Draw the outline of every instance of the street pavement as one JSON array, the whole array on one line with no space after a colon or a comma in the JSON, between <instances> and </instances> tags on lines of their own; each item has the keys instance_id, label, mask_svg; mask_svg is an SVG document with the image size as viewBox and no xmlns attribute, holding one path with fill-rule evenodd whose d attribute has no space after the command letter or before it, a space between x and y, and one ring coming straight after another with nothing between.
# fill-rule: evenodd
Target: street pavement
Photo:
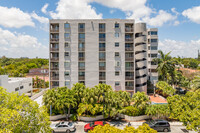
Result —
<instances>
[{"instance_id":1,"label":"street pavement","mask_svg":"<svg viewBox=\"0 0 200 133\"><path fill-rule=\"evenodd\" d=\"M180 129L186 129L186 127L181 125L182 124L178 122L176 123L170 123L171 127L170 125L171 129L171 132L168 133L185 133ZM84 125L88 123L86 122L76 122L75 125L76 125L76 129L75 133L84 133ZM112 126L114 126L120 129L124 129L128 124L127 122L107 122ZM142 125L142 122L130 122L131 124L131 126L135 127L133 128L138 128L138 126ZM193 131L189 131L189 133L198 133L194 131Z\"/></svg>"}]
</instances>

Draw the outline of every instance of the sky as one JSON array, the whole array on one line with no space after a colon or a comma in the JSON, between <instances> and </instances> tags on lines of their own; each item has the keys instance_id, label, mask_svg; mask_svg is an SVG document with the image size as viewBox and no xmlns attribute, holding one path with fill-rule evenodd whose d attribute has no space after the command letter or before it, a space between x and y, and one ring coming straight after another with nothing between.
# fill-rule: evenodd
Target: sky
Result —
<instances>
[{"instance_id":1,"label":"sky","mask_svg":"<svg viewBox=\"0 0 200 133\"><path fill-rule=\"evenodd\" d=\"M131 19L135 19L136 22L146 22L149 29L150 28L158 28L159 44L159 49L166 53L171 51L171 56L189 57L196 58L198 53L198 48L200 51L200 0L0 0L0 56L13 57L15 58L20 57L26 57L33 58L37 57L44 58L48 58L49 33L48 32L49 19L102 19L110 18Z\"/></svg>"}]
</instances>

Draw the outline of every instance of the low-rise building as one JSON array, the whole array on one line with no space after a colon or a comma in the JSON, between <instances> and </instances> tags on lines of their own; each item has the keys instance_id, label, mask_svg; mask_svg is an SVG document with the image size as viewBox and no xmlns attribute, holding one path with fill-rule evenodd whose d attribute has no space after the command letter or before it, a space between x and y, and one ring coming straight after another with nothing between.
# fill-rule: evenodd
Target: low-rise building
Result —
<instances>
[{"instance_id":1,"label":"low-rise building","mask_svg":"<svg viewBox=\"0 0 200 133\"><path fill-rule=\"evenodd\" d=\"M46 81L49 81L49 69L37 68L34 68L32 69L29 70L29 73L26 74L26 77L36 78L37 77L40 79L42 79Z\"/></svg>"},{"instance_id":2,"label":"low-rise building","mask_svg":"<svg viewBox=\"0 0 200 133\"><path fill-rule=\"evenodd\" d=\"M9 92L19 92L20 96L22 93L26 93L32 90L32 78L25 78L17 77L11 78L7 76L9 75L0 75L0 86L4 88Z\"/></svg>"}]
</instances>

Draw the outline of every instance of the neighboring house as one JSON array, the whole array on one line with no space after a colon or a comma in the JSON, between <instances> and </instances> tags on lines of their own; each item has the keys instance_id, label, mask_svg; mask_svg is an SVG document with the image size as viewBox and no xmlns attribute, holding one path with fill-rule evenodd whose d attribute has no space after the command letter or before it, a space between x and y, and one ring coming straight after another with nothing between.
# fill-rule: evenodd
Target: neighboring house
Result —
<instances>
[{"instance_id":1,"label":"neighboring house","mask_svg":"<svg viewBox=\"0 0 200 133\"><path fill-rule=\"evenodd\" d=\"M26 93L30 91L32 91L32 78L23 78L19 77L13 78L8 77L8 75L0 75L0 86L4 88L9 92L19 92L20 95L22 95L22 93Z\"/></svg>"},{"instance_id":2,"label":"neighboring house","mask_svg":"<svg viewBox=\"0 0 200 133\"><path fill-rule=\"evenodd\" d=\"M26 77L29 77L36 78L36 76L40 79L47 81L49 81L49 69L37 68L32 68L34 69L30 69L29 71L30 72L26 74Z\"/></svg>"},{"instance_id":3,"label":"neighboring house","mask_svg":"<svg viewBox=\"0 0 200 133\"><path fill-rule=\"evenodd\" d=\"M158 37L157 28L147 29L146 23L137 23L132 19L60 19L54 20L50 20L50 45L49 43L50 59L50 88L67 86L70 89L76 82L84 83L88 87L92 87L101 83L105 83L112 86L113 89L117 91L121 90L129 92L132 94L138 91L147 92L147 78L153 82L156 82L158 78L158 74L156 71L157 64L152 62L153 58L157 58L158 48Z\"/></svg>"}]
</instances>

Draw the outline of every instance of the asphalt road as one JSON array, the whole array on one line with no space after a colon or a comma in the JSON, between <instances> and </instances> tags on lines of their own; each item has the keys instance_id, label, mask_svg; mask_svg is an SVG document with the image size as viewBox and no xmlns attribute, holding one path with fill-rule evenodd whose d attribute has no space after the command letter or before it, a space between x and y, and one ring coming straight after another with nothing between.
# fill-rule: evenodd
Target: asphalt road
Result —
<instances>
[{"instance_id":1,"label":"asphalt road","mask_svg":"<svg viewBox=\"0 0 200 133\"><path fill-rule=\"evenodd\" d=\"M171 132L168 133L185 133L180 129L186 129L186 127L185 126L177 125L173 125L169 126L171 127ZM84 133L84 125L87 123L82 123L80 124L76 124L76 129L75 133ZM120 128L118 129L122 129L126 127L127 123L123 123L117 124L119 123L116 124L117 123L112 123L111 125L114 126L114 125L115 124L115 127ZM136 128L140 125L135 125L132 127ZM191 133L196 133L198 132L190 131L188 132Z\"/></svg>"}]
</instances>

